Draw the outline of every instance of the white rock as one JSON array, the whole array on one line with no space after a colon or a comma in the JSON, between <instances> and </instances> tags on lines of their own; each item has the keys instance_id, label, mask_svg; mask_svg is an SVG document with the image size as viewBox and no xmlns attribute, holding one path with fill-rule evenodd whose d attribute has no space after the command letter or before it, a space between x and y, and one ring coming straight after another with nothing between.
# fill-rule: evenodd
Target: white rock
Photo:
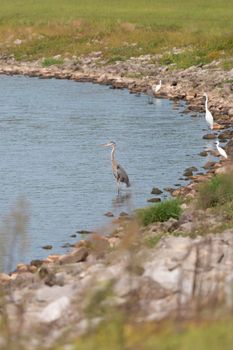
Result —
<instances>
[{"instance_id":1,"label":"white rock","mask_svg":"<svg viewBox=\"0 0 233 350\"><path fill-rule=\"evenodd\" d=\"M51 287L47 286L43 286L43 287L37 290L35 296L36 296L36 300L40 302L52 302L52 301L62 297L65 296L72 296L74 289L72 285L68 284L69 285L61 286L55 286Z\"/></svg>"},{"instance_id":2,"label":"white rock","mask_svg":"<svg viewBox=\"0 0 233 350\"><path fill-rule=\"evenodd\" d=\"M44 323L49 323L59 319L62 315L64 311L68 308L70 304L70 300L68 297L64 296L47 305L39 315L39 320Z\"/></svg>"},{"instance_id":3,"label":"white rock","mask_svg":"<svg viewBox=\"0 0 233 350\"><path fill-rule=\"evenodd\" d=\"M144 276L147 276L154 280L154 281L158 283L164 288L176 291L178 290L179 279L180 275L180 268L172 269L174 270L169 271L164 261L155 261L155 260L148 263L143 267L145 267L145 271Z\"/></svg>"}]
</instances>

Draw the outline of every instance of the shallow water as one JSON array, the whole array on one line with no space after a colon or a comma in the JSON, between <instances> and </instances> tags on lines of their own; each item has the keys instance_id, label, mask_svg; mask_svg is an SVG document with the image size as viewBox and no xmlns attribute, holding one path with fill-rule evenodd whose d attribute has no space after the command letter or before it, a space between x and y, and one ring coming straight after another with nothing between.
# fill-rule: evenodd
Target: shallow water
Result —
<instances>
[{"instance_id":1,"label":"shallow water","mask_svg":"<svg viewBox=\"0 0 233 350\"><path fill-rule=\"evenodd\" d=\"M18 261L28 262L32 259L46 257L49 252L42 249L42 245L53 244L52 254L64 252L63 244L67 242L71 243L79 238L73 239L69 236L80 229L91 230L102 226L111 221L102 214L108 211L118 214L122 211L130 211L135 208L147 205L147 199L153 197L150 193L153 186L161 188L186 183L180 179L185 168L194 165L200 168L208 160L197 155L205 146L213 148L213 141L203 140L202 135L208 131L203 114L192 117L181 113L185 104L178 106L168 100L154 98L154 104L148 104L148 97L144 94L137 96L125 90L115 90L94 84L52 79L48 80L33 78L0 76L0 157L1 161L0 178L0 211L2 219L21 196L26 199L29 205L30 223L28 229L28 236L24 239L25 251L17 254L13 262L6 249L0 251L6 262L10 259L14 266ZM110 149L102 148L98 145L111 140L117 143L116 158L128 172L132 187L124 190L120 196L116 196L116 186L111 172ZM6 244L10 234L1 232L2 239Z\"/></svg>"}]
</instances>

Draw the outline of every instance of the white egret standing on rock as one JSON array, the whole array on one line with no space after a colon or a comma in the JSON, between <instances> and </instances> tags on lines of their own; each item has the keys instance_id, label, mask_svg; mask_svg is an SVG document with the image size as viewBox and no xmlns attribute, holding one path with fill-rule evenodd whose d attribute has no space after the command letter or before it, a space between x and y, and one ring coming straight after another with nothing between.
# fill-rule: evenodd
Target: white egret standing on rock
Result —
<instances>
[{"instance_id":1,"label":"white egret standing on rock","mask_svg":"<svg viewBox=\"0 0 233 350\"><path fill-rule=\"evenodd\" d=\"M160 79L159 84L156 84L152 85L152 89L155 94L161 89L162 82Z\"/></svg>"},{"instance_id":2,"label":"white egret standing on rock","mask_svg":"<svg viewBox=\"0 0 233 350\"><path fill-rule=\"evenodd\" d=\"M130 184L128 176L126 172L122 166L118 163L117 162L115 158L116 143L112 141L109 142L109 143L101 145L101 146L108 147L112 147L111 156L112 169L114 177L116 178L117 184L117 192L119 195L120 186L120 182L125 183L127 187L130 187Z\"/></svg>"},{"instance_id":3,"label":"white egret standing on rock","mask_svg":"<svg viewBox=\"0 0 233 350\"><path fill-rule=\"evenodd\" d=\"M221 147L219 146L219 142L217 139L216 144L216 146L218 151L220 155L224 157L226 160L228 157L226 151Z\"/></svg>"},{"instance_id":4,"label":"white egret standing on rock","mask_svg":"<svg viewBox=\"0 0 233 350\"><path fill-rule=\"evenodd\" d=\"M206 93L204 93L205 99L206 97L205 104L205 109L206 111L205 118L211 129L212 131L214 123L213 117L211 113L208 108L208 97Z\"/></svg>"}]
</instances>

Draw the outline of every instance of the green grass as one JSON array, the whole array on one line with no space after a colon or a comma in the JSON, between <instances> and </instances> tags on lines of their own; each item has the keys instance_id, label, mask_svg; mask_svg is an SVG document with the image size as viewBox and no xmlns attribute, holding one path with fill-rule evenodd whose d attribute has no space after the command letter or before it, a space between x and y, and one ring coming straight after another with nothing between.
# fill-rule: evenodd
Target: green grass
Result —
<instances>
[{"instance_id":1,"label":"green grass","mask_svg":"<svg viewBox=\"0 0 233 350\"><path fill-rule=\"evenodd\" d=\"M148 248L154 248L159 242L162 236L161 234L157 234L157 235L149 237L148 236L145 240L145 243Z\"/></svg>"},{"instance_id":2,"label":"green grass","mask_svg":"<svg viewBox=\"0 0 233 350\"><path fill-rule=\"evenodd\" d=\"M42 65L43 67L47 67L53 65L60 65L64 63L64 61L65 60L56 58L50 57L49 58L45 58L43 61Z\"/></svg>"},{"instance_id":3,"label":"green grass","mask_svg":"<svg viewBox=\"0 0 233 350\"><path fill-rule=\"evenodd\" d=\"M233 178L232 174L224 174L215 176L210 180L200 185L199 189L198 200L198 205L204 209L223 205L230 204L233 200Z\"/></svg>"},{"instance_id":4,"label":"green grass","mask_svg":"<svg viewBox=\"0 0 233 350\"><path fill-rule=\"evenodd\" d=\"M154 205L143 209L139 209L137 212L138 217L142 225L146 226L154 222L162 222L166 221L170 218L180 219L179 218L181 214L180 200L178 199L170 199Z\"/></svg>"},{"instance_id":5,"label":"green grass","mask_svg":"<svg viewBox=\"0 0 233 350\"><path fill-rule=\"evenodd\" d=\"M212 322L203 322L199 324L189 324L178 327L171 323L166 325L160 326L152 323L150 324L132 325L124 323L121 318L117 318L116 320L102 324L97 330L79 339L71 350L94 350L99 349L104 350L108 350L110 345L112 350L188 350L207 350L205 349L217 350L221 349L228 350L232 350L233 334L233 323L232 319L224 321Z\"/></svg>"},{"instance_id":6,"label":"green grass","mask_svg":"<svg viewBox=\"0 0 233 350\"><path fill-rule=\"evenodd\" d=\"M14 53L17 59L33 59L41 57L48 57L60 54L64 56L86 54L93 51L101 50L106 58L113 62L142 54L164 52L174 47L188 49L187 54L172 55L161 60L170 61L180 67L186 67L194 64L207 63L213 59L220 57L230 57L233 53L233 31L232 26L233 8L232 0L208 0L204 1L198 0L159 0L155 1L149 0L120 0L116 1L102 0L70 0L66 2L62 0L44 0L36 1L30 0L26 1L20 0L2 0L0 16L0 53ZM25 41L20 45L15 45L14 41L18 38Z\"/></svg>"},{"instance_id":7,"label":"green grass","mask_svg":"<svg viewBox=\"0 0 233 350\"><path fill-rule=\"evenodd\" d=\"M226 59L222 64L223 69L228 71L229 70L233 69L233 60L231 59L232 60L227 59L229 60Z\"/></svg>"}]
</instances>

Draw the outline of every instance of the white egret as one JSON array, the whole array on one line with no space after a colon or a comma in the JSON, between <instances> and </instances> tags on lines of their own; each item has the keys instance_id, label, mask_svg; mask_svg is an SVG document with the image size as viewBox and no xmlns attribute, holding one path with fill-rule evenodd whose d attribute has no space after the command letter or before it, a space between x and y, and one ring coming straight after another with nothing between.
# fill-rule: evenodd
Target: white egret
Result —
<instances>
[{"instance_id":1,"label":"white egret","mask_svg":"<svg viewBox=\"0 0 233 350\"><path fill-rule=\"evenodd\" d=\"M221 147L219 146L219 142L217 139L216 144L216 146L218 151L220 155L224 157L226 160L228 157L226 151Z\"/></svg>"},{"instance_id":2,"label":"white egret","mask_svg":"<svg viewBox=\"0 0 233 350\"><path fill-rule=\"evenodd\" d=\"M211 113L208 108L208 97L206 93L204 93L205 99L206 97L205 104L205 109L206 111L205 118L211 129L212 131L214 124L214 122L213 117Z\"/></svg>"},{"instance_id":3,"label":"white egret","mask_svg":"<svg viewBox=\"0 0 233 350\"><path fill-rule=\"evenodd\" d=\"M116 143L112 141L108 142L110 143L104 144L101 146L108 147L112 147L111 156L112 168L113 174L116 179L117 183L117 191L119 195L120 184L121 182L126 184L127 187L130 187L130 184L128 176L126 172L122 166L116 161L115 156Z\"/></svg>"},{"instance_id":4,"label":"white egret","mask_svg":"<svg viewBox=\"0 0 233 350\"><path fill-rule=\"evenodd\" d=\"M155 94L158 93L158 92L161 88L162 82L160 79L159 84L156 84L152 85L152 89Z\"/></svg>"}]
</instances>

